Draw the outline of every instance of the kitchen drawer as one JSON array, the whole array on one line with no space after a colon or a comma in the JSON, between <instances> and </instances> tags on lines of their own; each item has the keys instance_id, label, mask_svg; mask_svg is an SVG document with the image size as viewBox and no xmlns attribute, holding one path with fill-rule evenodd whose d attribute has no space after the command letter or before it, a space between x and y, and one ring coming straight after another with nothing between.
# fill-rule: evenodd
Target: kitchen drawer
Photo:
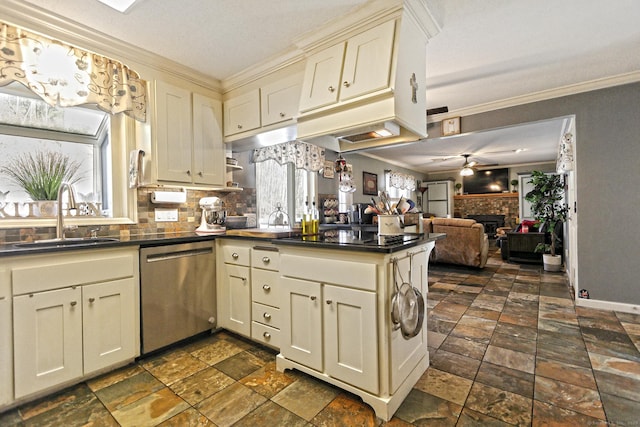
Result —
<instances>
[{"instance_id":1,"label":"kitchen drawer","mask_svg":"<svg viewBox=\"0 0 640 427\"><path fill-rule=\"evenodd\" d=\"M270 327L254 321L252 324L252 339L278 349L280 348L280 329Z\"/></svg>"},{"instance_id":2,"label":"kitchen drawer","mask_svg":"<svg viewBox=\"0 0 640 427\"><path fill-rule=\"evenodd\" d=\"M273 307L255 302L252 302L252 320L278 329L281 327L281 317L279 308Z\"/></svg>"},{"instance_id":3,"label":"kitchen drawer","mask_svg":"<svg viewBox=\"0 0 640 427\"><path fill-rule=\"evenodd\" d=\"M250 254L250 248L246 247L229 245L222 245L222 251L223 261L226 263L239 265L250 266L251 257Z\"/></svg>"},{"instance_id":4,"label":"kitchen drawer","mask_svg":"<svg viewBox=\"0 0 640 427\"><path fill-rule=\"evenodd\" d=\"M280 266L279 252L276 250L271 250L261 249L254 247L252 251L252 266L255 267L269 270L278 271Z\"/></svg>"},{"instance_id":5,"label":"kitchen drawer","mask_svg":"<svg viewBox=\"0 0 640 427\"><path fill-rule=\"evenodd\" d=\"M279 272L252 268L252 300L257 302L276 307L280 307L281 295L281 288L279 282Z\"/></svg>"}]
</instances>

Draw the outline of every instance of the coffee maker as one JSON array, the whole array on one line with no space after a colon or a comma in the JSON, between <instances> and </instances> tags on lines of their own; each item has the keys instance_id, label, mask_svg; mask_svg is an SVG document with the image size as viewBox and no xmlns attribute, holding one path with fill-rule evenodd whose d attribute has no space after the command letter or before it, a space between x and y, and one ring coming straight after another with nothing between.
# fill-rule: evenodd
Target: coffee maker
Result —
<instances>
[{"instance_id":1,"label":"coffee maker","mask_svg":"<svg viewBox=\"0 0 640 427\"><path fill-rule=\"evenodd\" d=\"M222 234L226 232L226 212L224 203L219 197L204 197L199 200L200 209L202 209L201 222L200 226L195 230L196 234Z\"/></svg>"}]
</instances>

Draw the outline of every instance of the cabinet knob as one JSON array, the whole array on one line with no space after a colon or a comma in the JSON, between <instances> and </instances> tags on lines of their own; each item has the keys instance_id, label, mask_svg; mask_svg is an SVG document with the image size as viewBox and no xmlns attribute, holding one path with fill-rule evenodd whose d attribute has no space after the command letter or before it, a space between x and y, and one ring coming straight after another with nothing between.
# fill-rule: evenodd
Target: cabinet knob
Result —
<instances>
[{"instance_id":1,"label":"cabinet knob","mask_svg":"<svg viewBox=\"0 0 640 427\"><path fill-rule=\"evenodd\" d=\"M271 315L270 314L265 312L264 314L263 312L263 317L266 319L270 319L271 317Z\"/></svg>"},{"instance_id":2,"label":"cabinet knob","mask_svg":"<svg viewBox=\"0 0 640 427\"><path fill-rule=\"evenodd\" d=\"M328 305L332 304L332 300L326 300L326 304Z\"/></svg>"},{"instance_id":3,"label":"cabinet knob","mask_svg":"<svg viewBox=\"0 0 640 427\"><path fill-rule=\"evenodd\" d=\"M77 305L77 301L71 301L70 304L72 307L76 305Z\"/></svg>"},{"instance_id":4,"label":"cabinet knob","mask_svg":"<svg viewBox=\"0 0 640 427\"><path fill-rule=\"evenodd\" d=\"M232 257L235 261L236 260L240 257L239 256L238 254L234 252L233 254L232 252Z\"/></svg>"},{"instance_id":5,"label":"cabinet knob","mask_svg":"<svg viewBox=\"0 0 640 427\"><path fill-rule=\"evenodd\" d=\"M333 93L335 90L336 89L332 86L329 86L328 89L329 92Z\"/></svg>"},{"instance_id":6,"label":"cabinet knob","mask_svg":"<svg viewBox=\"0 0 640 427\"><path fill-rule=\"evenodd\" d=\"M89 303L93 303L95 302L95 298L92 297L88 299Z\"/></svg>"},{"instance_id":7,"label":"cabinet knob","mask_svg":"<svg viewBox=\"0 0 640 427\"><path fill-rule=\"evenodd\" d=\"M313 302L314 301L316 300L316 296L310 296L310 298Z\"/></svg>"},{"instance_id":8,"label":"cabinet knob","mask_svg":"<svg viewBox=\"0 0 640 427\"><path fill-rule=\"evenodd\" d=\"M264 332L263 335L264 338L268 340L271 338L271 334L267 332Z\"/></svg>"},{"instance_id":9,"label":"cabinet knob","mask_svg":"<svg viewBox=\"0 0 640 427\"><path fill-rule=\"evenodd\" d=\"M244 127L240 124L238 124L237 127L238 129L242 129Z\"/></svg>"},{"instance_id":10,"label":"cabinet knob","mask_svg":"<svg viewBox=\"0 0 640 427\"><path fill-rule=\"evenodd\" d=\"M281 118L284 118L286 114L284 112L280 112L279 114Z\"/></svg>"},{"instance_id":11,"label":"cabinet knob","mask_svg":"<svg viewBox=\"0 0 640 427\"><path fill-rule=\"evenodd\" d=\"M350 87L351 84L347 81L344 81L343 84L343 86L347 88Z\"/></svg>"},{"instance_id":12,"label":"cabinet knob","mask_svg":"<svg viewBox=\"0 0 640 427\"><path fill-rule=\"evenodd\" d=\"M270 285L266 284L264 284L262 288L267 292L270 291L271 288Z\"/></svg>"},{"instance_id":13,"label":"cabinet knob","mask_svg":"<svg viewBox=\"0 0 640 427\"><path fill-rule=\"evenodd\" d=\"M201 178L203 176L203 172L201 171L199 171L198 174Z\"/></svg>"},{"instance_id":14,"label":"cabinet knob","mask_svg":"<svg viewBox=\"0 0 640 427\"><path fill-rule=\"evenodd\" d=\"M191 176L191 171L189 170L187 170L186 173L188 176Z\"/></svg>"},{"instance_id":15,"label":"cabinet knob","mask_svg":"<svg viewBox=\"0 0 640 427\"><path fill-rule=\"evenodd\" d=\"M266 256L262 258L262 262L268 264L270 262L270 258Z\"/></svg>"}]
</instances>

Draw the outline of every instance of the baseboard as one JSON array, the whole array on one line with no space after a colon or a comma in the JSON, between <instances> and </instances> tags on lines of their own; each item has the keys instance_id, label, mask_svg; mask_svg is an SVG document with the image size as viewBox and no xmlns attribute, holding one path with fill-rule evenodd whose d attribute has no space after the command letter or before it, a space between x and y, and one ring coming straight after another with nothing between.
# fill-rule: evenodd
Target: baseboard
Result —
<instances>
[{"instance_id":1,"label":"baseboard","mask_svg":"<svg viewBox=\"0 0 640 427\"><path fill-rule=\"evenodd\" d=\"M576 298L576 306L598 309L615 311L628 313L635 314L640 314L640 306L631 304L590 299L580 298Z\"/></svg>"}]
</instances>

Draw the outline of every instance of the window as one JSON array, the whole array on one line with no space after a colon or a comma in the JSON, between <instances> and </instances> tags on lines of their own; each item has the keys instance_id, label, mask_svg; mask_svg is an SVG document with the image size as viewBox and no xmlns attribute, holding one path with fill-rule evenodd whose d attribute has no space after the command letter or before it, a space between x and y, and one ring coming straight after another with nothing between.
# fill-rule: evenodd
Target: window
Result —
<instances>
[{"instance_id":1,"label":"window","mask_svg":"<svg viewBox=\"0 0 640 427\"><path fill-rule=\"evenodd\" d=\"M131 212L132 198L127 192L126 181L126 154L128 150L126 142L132 131L126 118L105 113L91 106L58 108L50 106L18 84L13 84L0 89L0 166L11 166L11 161L26 154L34 155L39 152L49 152L60 153L79 164L79 175L83 178L74 185L78 202L81 202L80 215L73 220L81 223L127 223L135 219L135 212ZM35 221L44 227L53 223L53 219L48 220L35 216L36 212L27 202L32 202L31 197L19 186L3 175L0 181L0 227L33 226Z\"/></svg>"},{"instance_id":2,"label":"window","mask_svg":"<svg viewBox=\"0 0 640 427\"><path fill-rule=\"evenodd\" d=\"M292 163L281 165L274 160L270 159L256 163L256 191L258 215L258 223L260 227L267 227L272 213L276 211L279 205L288 216L291 223L300 222L304 211L306 200L310 203L317 200L317 189L316 172L309 172L303 169L296 169ZM271 219L274 226L275 214Z\"/></svg>"}]
</instances>

